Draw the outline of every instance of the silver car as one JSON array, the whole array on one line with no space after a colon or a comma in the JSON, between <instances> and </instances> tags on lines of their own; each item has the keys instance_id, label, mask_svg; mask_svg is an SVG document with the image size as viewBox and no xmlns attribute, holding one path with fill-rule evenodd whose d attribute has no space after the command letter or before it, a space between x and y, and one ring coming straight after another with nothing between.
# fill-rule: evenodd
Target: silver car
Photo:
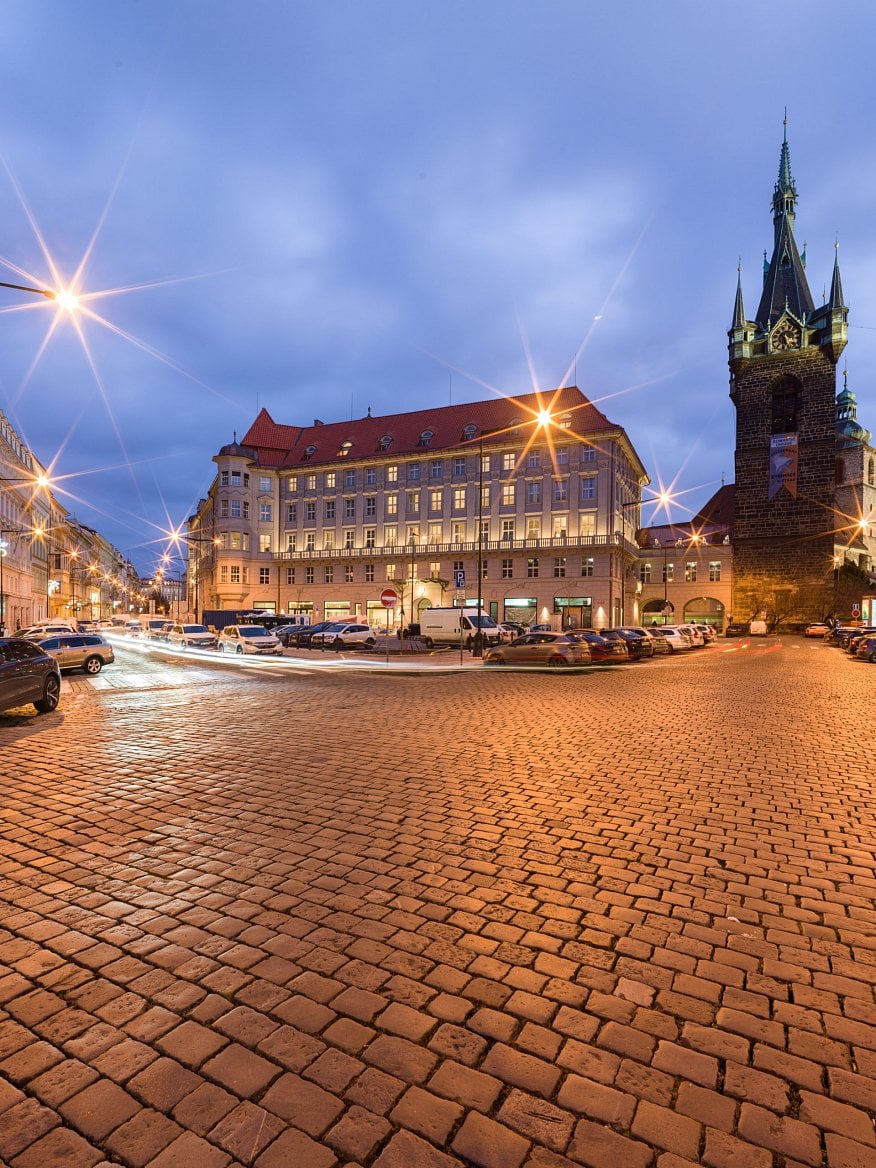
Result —
<instances>
[{"instance_id":1,"label":"silver car","mask_svg":"<svg viewBox=\"0 0 876 1168\"><path fill-rule=\"evenodd\" d=\"M90 675L95 675L100 672L104 665L114 663L114 654L112 646L99 634L62 633L42 638L36 642L41 649L56 660L61 671L81 670Z\"/></svg>"},{"instance_id":2,"label":"silver car","mask_svg":"<svg viewBox=\"0 0 876 1168\"><path fill-rule=\"evenodd\" d=\"M217 648L218 634L212 633L204 624L184 624L178 623L172 625L167 635L166 640L170 646L183 650L190 648Z\"/></svg>"},{"instance_id":3,"label":"silver car","mask_svg":"<svg viewBox=\"0 0 876 1168\"><path fill-rule=\"evenodd\" d=\"M242 624L225 627L219 635L218 646L220 651L240 654L283 654L283 648L279 640L263 626Z\"/></svg>"}]
</instances>

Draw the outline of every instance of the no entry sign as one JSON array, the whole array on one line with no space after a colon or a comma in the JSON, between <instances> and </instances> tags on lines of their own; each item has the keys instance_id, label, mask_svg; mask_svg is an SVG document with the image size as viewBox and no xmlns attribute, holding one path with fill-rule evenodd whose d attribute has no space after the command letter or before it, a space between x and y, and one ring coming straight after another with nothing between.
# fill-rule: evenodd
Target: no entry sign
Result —
<instances>
[{"instance_id":1,"label":"no entry sign","mask_svg":"<svg viewBox=\"0 0 876 1168\"><path fill-rule=\"evenodd\" d=\"M388 609L393 609L397 606L399 599L398 593L393 588L387 588L382 591L380 598L382 606Z\"/></svg>"}]
</instances>

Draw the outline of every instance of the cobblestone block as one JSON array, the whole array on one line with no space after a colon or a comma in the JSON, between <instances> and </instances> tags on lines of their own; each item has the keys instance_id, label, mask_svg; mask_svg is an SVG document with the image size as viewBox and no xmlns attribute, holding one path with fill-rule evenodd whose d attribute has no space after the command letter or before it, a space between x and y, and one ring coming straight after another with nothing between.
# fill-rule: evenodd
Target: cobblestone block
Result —
<instances>
[{"instance_id":1,"label":"cobblestone block","mask_svg":"<svg viewBox=\"0 0 876 1168\"><path fill-rule=\"evenodd\" d=\"M478 1168L519 1168L525 1158L529 1148L527 1140L477 1112L469 1112L452 1143L452 1150Z\"/></svg>"}]
</instances>

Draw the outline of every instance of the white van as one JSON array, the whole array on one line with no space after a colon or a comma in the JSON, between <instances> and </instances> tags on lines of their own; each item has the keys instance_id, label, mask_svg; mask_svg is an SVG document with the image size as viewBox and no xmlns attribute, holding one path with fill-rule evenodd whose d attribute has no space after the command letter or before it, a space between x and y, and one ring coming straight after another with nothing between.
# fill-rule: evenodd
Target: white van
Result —
<instances>
[{"instance_id":1,"label":"white van","mask_svg":"<svg viewBox=\"0 0 876 1168\"><path fill-rule=\"evenodd\" d=\"M768 633L767 622L763 620L755 619L750 622L749 627L749 635L753 637L756 636L762 636L766 637Z\"/></svg>"},{"instance_id":2,"label":"white van","mask_svg":"<svg viewBox=\"0 0 876 1168\"><path fill-rule=\"evenodd\" d=\"M497 624L492 618L482 612L479 617L477 608L443 607L424 608L419 615L420 634L427 645L440 644L458 646L461 642L468 649L472 649L479 622L484 646L501 643L502 633Z\"/></svg>"}]
</instances>

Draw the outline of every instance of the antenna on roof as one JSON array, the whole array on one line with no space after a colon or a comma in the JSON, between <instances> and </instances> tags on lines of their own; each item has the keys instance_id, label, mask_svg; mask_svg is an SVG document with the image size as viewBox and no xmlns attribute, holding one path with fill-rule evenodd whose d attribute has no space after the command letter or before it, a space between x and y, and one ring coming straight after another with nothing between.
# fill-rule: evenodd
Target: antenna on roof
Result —
<instances>
[{"instance_id":1,"label":"antenna on roof","mask_svg":"<svg viewBox=\"0 0 876 1168\"><path fill-rule=\"evenodd\" d=\"M448 377L449 375L449 405L453 406L452 405L452 394L453 390L452 381L452 372L449 372Z\"/></svg>"},{"instance_id":2,"label":"antenna on roof","mask_svg":"<svg viewBox=\"0 0 876 1168\"><path fill-rule=\"evenodd\" d=\"M351 399L350 418L351 422L353 421L354 395L353 391L351 391Z\"/></svg>"}]
</instances>

